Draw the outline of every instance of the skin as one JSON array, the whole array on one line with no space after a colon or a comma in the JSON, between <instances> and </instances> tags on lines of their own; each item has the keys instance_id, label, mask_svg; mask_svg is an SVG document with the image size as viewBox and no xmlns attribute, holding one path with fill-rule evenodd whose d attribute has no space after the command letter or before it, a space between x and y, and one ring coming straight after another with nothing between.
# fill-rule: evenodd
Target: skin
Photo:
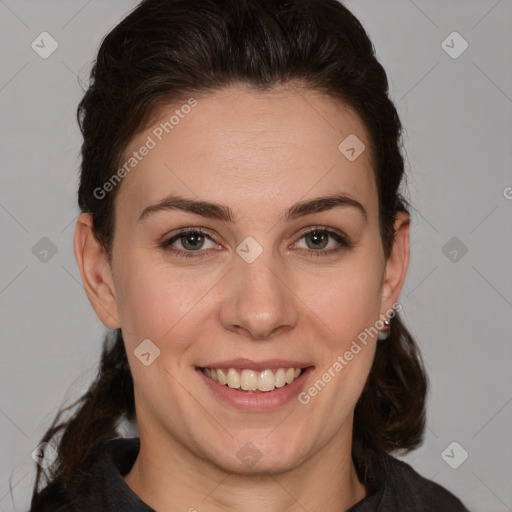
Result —
<instances>
[{"instance_id":1,"label":"skin","mask_svg":"<svg viewBox=\"0 0 512 512\"><path fill-rule=\"evenodd\" d=\"M133 379L141 450L132 470L123 478L133 491L157 511L247 511L344 511L369 494L358 478L351 457L353 411L369 373L377 341L375 336L306 406L294 399L272 412L242 412L212 396L196 373L194 366L239 356L255 359L282 358L313 362L315 369L304 389L310 387L349 347L359 334L388 313L399 298L409 263L409 215L397 214L393 252L385 260L378 225L378 198L369 148L351 162L337 148L350 133L371 147L364 124L351 109L319 93L289 86L261 93L239 86L196 97L198 104L122 181L115 203L116 222L111 263L92 233L90 214L80 214L75 230L75 252L86 292L100 320L109 328L122 328ZM144 207L158 202L170 193L227 204L238 217L235 224L176 210L159 212L137 221ZM295 202L335 193L344 193L362 203L367 213L367 222L355 207L336 208L282 223L280 216ZM216 240L185 247L179 239L172 245L177 250L208 253L206 258L182 258L159 246L160 241L187 227L205 228ZM346 249L331 237L320 249L341 251L318 257L309 254L319 250L303 231L318 225L346 235L355 246ZM169 105L159 111L158 119L128 145L126 156L138 149L161 121L169 118L179 105ZM263 253L250 265L236 253L236 247L249 235L263 247ZM146 367L133 354L137 346L148 337L160 350L160 356ZM250 441L262 456L250 467L237 458L237 452Z\"/></svg>"}]
</instances>

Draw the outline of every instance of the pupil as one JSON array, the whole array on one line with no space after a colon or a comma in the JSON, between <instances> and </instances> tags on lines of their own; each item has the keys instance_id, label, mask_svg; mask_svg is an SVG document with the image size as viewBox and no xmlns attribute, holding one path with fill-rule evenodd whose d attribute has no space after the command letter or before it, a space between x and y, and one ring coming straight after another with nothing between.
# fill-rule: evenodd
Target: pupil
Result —
<instances>
[{"instance_id":1,"label":"pupil","mask_svg":"<svg viewBox=\"0 0 512 512\"><path fill-rule=\"evenodd\" d=\"M312 232L310 235L312 239L314 244L318 244L318 242L323 243L321 242L325 242L326 238L327 238L325 233L319 232ZM318 248L318 245L317 245L312 246Z\"/></svg>"},{"instance_id":2,"label":"pupil","mask_svg":"<svg viewBox=\"0 0 512 512\"><path fill-rule=\"evenodd\" d=\"M182 238L182 242L184 246L190 245L189 242L190 240L192 243L192 247L188 247L192 249L197 249L197 245L194 244L199 244L199 246L202 240L203 236L201 234L194 232L193 232L186 235ZM185 241L185 243L183 243L183 238Z\"/></svg>"}]
</instances>

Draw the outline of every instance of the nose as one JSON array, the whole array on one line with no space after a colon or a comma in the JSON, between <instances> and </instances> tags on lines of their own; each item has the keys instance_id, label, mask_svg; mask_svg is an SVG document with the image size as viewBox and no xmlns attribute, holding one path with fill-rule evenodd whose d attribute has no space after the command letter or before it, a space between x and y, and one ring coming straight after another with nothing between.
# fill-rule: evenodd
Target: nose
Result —
<instances>
[{"instance_id":1,"label":"nose","mask_svg":"<svg viewBox=\"0 0 512 512\"><path fill-rule=\"evenodd\" d=\"M298 318L298 313L296 298L286 282L286 272L271 262L271 257L264 252L254 261L249 263L237 256L233 269L224 285L224 300L221 307L220 320L225 329L236 332L254 340L267 340L278 334L294 328Z\"/></svg>"}]
</instances>

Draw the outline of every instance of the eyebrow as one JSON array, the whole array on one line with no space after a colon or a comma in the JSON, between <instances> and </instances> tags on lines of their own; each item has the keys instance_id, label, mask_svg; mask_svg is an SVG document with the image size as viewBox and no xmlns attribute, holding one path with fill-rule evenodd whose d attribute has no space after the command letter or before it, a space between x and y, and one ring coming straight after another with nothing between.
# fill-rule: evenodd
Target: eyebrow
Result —
<instances>
[{"instance_id":1,"label":"eyebrow","mask_svg":"<svg viewBox=\"0 0 512 512\"><path fill-rule=\"evenodd\" d=\"M203 200L195 200L172 194L157 203L146 207L139 216L138 222L156 212L165 211L180 210L196 214L207 218L225 221L232 223L236 223L236 216L233 211L229 206ZM367 213L363 205L358 201L345 194L337 194L324 197L319 197L309 200L298 202L291 206L282 216L282 220L285 222L299 218L310 214L317 213L341 207L351 207L357 209L363 217L365 222L367 222Z\"/></svg>"}]
</instances>

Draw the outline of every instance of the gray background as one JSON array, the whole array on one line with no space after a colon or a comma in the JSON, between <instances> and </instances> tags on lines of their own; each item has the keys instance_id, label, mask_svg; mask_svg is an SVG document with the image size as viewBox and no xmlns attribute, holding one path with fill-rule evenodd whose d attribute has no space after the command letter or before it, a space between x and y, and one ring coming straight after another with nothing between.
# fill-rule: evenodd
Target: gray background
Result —
<instances>
[{"instance_id":1,"label":"gray background","mask_svg":"<svg viewBox=\"0 0 512 512\"><path fill-rule=\"evenodd\" d=\"M412 213L412 260L402 296L403 317L423 351L432 385L428 413L428 428L423 446L403 458L420 473L453 491L471 510L493 512L512 510L512 445L509 435L512 423L512 340L512 241L510 223L512 211L512 4L509 0L450 1L404 0L354 0L345 2L366 27L390 79L392 95L404 123L409 195L416 209ZM1 240L0 294L1 349L0 424L0 511L27 510L35 471L31 454L63 401L75 399L85 390L96 371L104 329L85 296L71 246L77 210L76 193L81 139L74 114L82 93L77 77L85 84L101 38L136 4L127 0L52 1L0 0L0 40L2 55L0 78L1 131L0 212ZM48 31L60 46L51 56L44 60L30 46L42 31ZM456 30L470 46L457 58L451 57L441 43ZM58 251L42 262L32 249L43 236L50 239ZM461 50L462 40L450 38L444 43L452 53ZM470 456L455 470L447 464L461 461L464 449ZM459 445L447 452L442 452L455 440Z\"/></svg>"}]
</instances>

